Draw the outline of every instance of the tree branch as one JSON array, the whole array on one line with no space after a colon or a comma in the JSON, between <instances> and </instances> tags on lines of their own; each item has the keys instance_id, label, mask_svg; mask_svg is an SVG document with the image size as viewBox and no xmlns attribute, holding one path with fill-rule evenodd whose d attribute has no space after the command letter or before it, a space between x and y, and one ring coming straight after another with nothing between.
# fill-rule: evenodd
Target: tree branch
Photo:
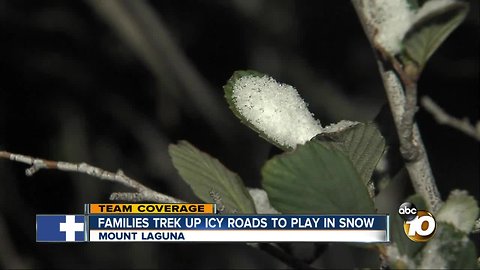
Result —
<instances>
[{"instance_id":1,"label":"tree branch","mask_svg":"<svg viewBox=\"0 0 480 270\"><path fill-rule=\"evenodd\" d=\"M420 156L420 151L419 147L415 141L413 132L415 123L415 115L418 109L417 104L417 83L409 81L405 86L405 100L404 109L399 129L400 141L400 152L404 158L408 161L413 161L417 160Z\"/></svg>"},{"instance_id":2,"label":"tree branch","mask_svg":"<svg viewBox=\"0 0 480 270\"><path fill-rule=\"evenodd\" d=\"M86 163L71 163L67 162L46 160L18 154L11 153L4 151L0 151L0 158L8 159L13 161L27 164L32 166L25 170L27 176L31 176L42 169L49 169L86 174L104 180L120 183L128 187L135 189L142 197L145 201L149 201L163 203L183 203L184 201L178 199L155 191L141 184L137 181L127 176L120 170L114 173L92 166Z\"/></svg>"},{"instance_id":3,"label":"tree branch","mask_svg":"<svg viewBox=\"0 0 480 270\"><path fill-rule=\"evenodd\" d=\"M111 194L109 199L113 201L122 201L135 202L139 202L146 201L146 200L142 194L140 193L120 192L115 192Z\"/></svg>"},{"instance_id":4,"label":"tree branch","mask_svg":"<svg viewBox=\"0 0 480 270\"><path fill-rule=\"evenodd\" d=\"M406 78L402 78L392 70L387 70L379 56L376 54L380 72L385 88L400 142L402 155L411 180L416 193L420 194L425 200L429 210L436 212L439 208L441 204L441 198L433 176L425 149L418 127L414 121L414 117L417 107L416 94L416 85L415 80L411 80ZM376 29L375 22L369 21L367 12L364 7L365 2L361 0L352 0L353 4L370 43L375 50L381 53L382 49L377 46L374 40ZM390 61L397 71L399 70L398 64L395 60L390 59Z\"/></svg>"},{"instance_id":5,"label":"tree branch","mask_svg":"<svg viewBox=\"0 0 480 270\"><path fill-rule=\"evenodd\" d=\"M90 175L99 179L120 183L137 191L133 193L125 192L116 192L111 194L110 199L135 202L144 201L150 201L160 203L185 203L184 201L155 191L143 185L137 181L127 176L120 170L114 173L95 167L86 163L73 163L58 161L52 161L4 151L0 151L0 158L7 159L17 162L32 165L25 171L27 176L31 176L40 170L45 169L57 170L69 172L73 172ZM264 251L288 265L300 269L314 269L314 268L277 248L272 243L263 243L258 245L250 245Z\"/></svg>"},{"instance_id":6,"label":"tree branch","mask_svg":"<svg viewBox=\"0 0 480 270\"><path fill-rule=\"evenodd\" d=\"M480 121L477 121L475 126L471 124L469 120L465 118L461 120L451 116L447 113L431 99L427 96L423 96L421 100L423 106L435 119L439 124L446 125L458 130L474 138L480 142Z\"/></svg>"}]
</instances>

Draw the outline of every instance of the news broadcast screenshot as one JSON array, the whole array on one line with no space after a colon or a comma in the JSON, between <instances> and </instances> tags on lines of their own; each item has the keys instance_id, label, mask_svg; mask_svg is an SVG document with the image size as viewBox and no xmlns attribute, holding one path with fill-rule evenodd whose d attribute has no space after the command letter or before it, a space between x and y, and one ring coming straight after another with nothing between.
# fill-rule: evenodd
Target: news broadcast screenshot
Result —
<instances>
[{"instance_id":1,"label":"news broadcast screenshot","mask_svg":"<svg viewBox=\"0 0 480 270\"><path fill-rule=\"evenodd\" d=\"M345 1L269 0L94 0L66 1L0 0L0 197L0 269L440 269L480 269L479 93L480 1L471 0L358 0Z\"/></svg>"}]
</instances>

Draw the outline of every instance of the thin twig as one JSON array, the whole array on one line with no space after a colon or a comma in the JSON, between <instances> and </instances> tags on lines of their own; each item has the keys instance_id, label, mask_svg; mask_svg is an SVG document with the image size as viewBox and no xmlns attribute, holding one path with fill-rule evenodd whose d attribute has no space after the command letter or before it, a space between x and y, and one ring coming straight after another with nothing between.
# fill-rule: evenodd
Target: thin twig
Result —
<instances>
[{"instance_id":1,"label":"thin twig","mask_svg":"<svg viewBox=\"0 0 480 270\"><path fill-rule=\"evenodd\" d=\"M141 184L137 181L127 176L120 170L114 173L92 166L86 163L73 163L58 161L54 161L31 157L19 154L10 153L5 151L0 151L0 158L10 159L10 160L30 165L32 166L26 169L26 175L31 176L42 169L51 169L70 172L74 172L91 175L92 176L104 180L120 183L126 186L134 189L143 196L144 200L148 201L164 203L183 203L183 201L178 199L155 191Z\"/></svg>"},{"instance_id":2,"label":"thin twig","mask_svg":"<svg viewBox=\"0 0 480 270\"><path fill-rule=\"evenodd\" d=\"M446 125L456 129L474 138L480 142L480 121L477 121L475 126L471 124L469 120L465 118L461 120L456 118L452 116L447 113L430 98L428 96L424 96L421 100L423 107L431 114L432 114L436 121L440 124Z\"/></svg>"},{"instance_id":3,"label":"thin twig","mask_svg":"<svg viewBox=\"0 0 480 270\"><path fill-rule=\"evenodd\" d=\"M141 202L146 201L146 200L143 195L144 194L139 193L119 192L115 192L110 195L109 199L113 201L120 201L137 202Z\"/></svg>"},{"instance_id":4,"label":"thin twig","mask_svg":"<svg viewBox=\"0 0 480 270\"><path fill-rule=\"evenodd\" d=\"M223 203L223 201L219 193L217 192L212 188L209 194L210 196L213 200L216 205L218 214L221 214L225 212L225 206Z\"/></svg>"},{"instance_id":5,"label":"thin twig","mask_svg":"<svg viewBox=\"0 0 480 270\"><path fill-rule=\"evenodd\" d=\"M0 151L0 158L6 159L30 165L26 170L26 175L31 176L40 170L45 169L49 169L70 172L75 172L85 174L104 180L120 183L137 191L136 193L111 193L110 200L120 200L137 202L140 201L149 201L161 203L185 203L184 201L155 191L141 184L137 181L127 176L120 170L114 173L92 166L86 163L73 163L58 161L54 161L31 157L26 155L16 154L5 151ZM290 266L300 269L314 269L300 260L276 248L270 243L263 243L259 245L250 245L263 250ZM215 196L219 195L214 190ZM237 212L234 208L233 213Z\"/></svg>"},{"instance_id":6,"label":"thin twig","mask_svg":"<svg viewBox=\"0 0 480 270\"><path fill-rule=\"evenodd\" d=\"M417 125L409 115L414 115L416 110L416 86L410 81L403 80L404 85L402 85L400 76L392 70L387 70L382 61L377 54L377 61L384 85L401 145L403 144L405 166L408 172L415 191L425 199L428 209L433 212L437 211L442 203L438 189L435 182L421 136ZM367 12L364 5L367 1L357 0L351 0L354 6L369 41L373 48L378 50L375 44L374 39L376 28L373 22L369 21ZM417 150L412 159L405 150L410 143ZM410 129L405 131L405 125ZM405 85L407 91L403 90ZM407 101L406 93L409 99Z\"/></svg>"}]
</instances>

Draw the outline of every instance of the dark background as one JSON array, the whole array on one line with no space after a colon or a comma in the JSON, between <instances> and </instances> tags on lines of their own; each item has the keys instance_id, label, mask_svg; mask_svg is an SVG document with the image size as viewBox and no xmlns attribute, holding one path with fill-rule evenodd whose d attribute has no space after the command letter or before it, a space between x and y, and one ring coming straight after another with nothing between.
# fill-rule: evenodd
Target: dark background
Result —
<instances>
[{"instance_id":1,"label":"dark background","mask_svg":"<svg viewBox=\"0 0 480 270\"><path fill-rule=\"evenodd\" d=\"M103 2L0 0L0 149L51 159L88 163L112 171L119 169L153 189L189 201L198 201L173 168L167 154L167 144L184 139L221 160L228 168L239 173L248 187L260 187L260 170L272 147L242 124L230 113L224 100L222 86L236 69L254 69L269 74L280 81L296 86L317 118L326 124L344 119L362 121L372 120L386 100L372 51L364 35L352 6L349 1L198 1L149 1L141 10L131 1L118 1L115 6L123 6L130 17L120 17L121 26L116 28L99 6ZM7 268L121 268L241 268L286 267L281 263L259 250L240 244L165 244L161 243L49 244L35 243L35 214L82 213L84 203L108 202L110 192L129 191L120 185L81 175L56 171L42 171L30 178L24 175L25 165L0 160L0 266ZM447 40L431 59L419 83L419 96L428 95L454 116L478 120L479 56L479 1L472 1L468 18ZM417 118L442 198L446 199L451 189L466 189L479 200L478 142L456 130L438 124L421 108ZM378 258L373 251L341 245L334 245L314 263L320 267L379 267ZM404 197L414 192L407 186ZM127 24L140 21L136 29ZM111 15L115 10L109 7L107 13Z\"/></svg>"}]
</instances>

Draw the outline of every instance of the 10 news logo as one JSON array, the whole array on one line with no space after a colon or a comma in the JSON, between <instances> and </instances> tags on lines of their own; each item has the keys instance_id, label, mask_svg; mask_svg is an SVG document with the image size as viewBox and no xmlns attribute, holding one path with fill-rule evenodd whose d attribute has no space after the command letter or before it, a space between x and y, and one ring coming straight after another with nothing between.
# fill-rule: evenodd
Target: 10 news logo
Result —
<instances>
[{"instance_id":1,"label":"10 news logo","mask_svg":"<svg viewBox=\"0 0 480 270\"><path fill-rule=\"evenodd\" d=\"M409 239L415 242L425 242L429 240L434 236L436 228L436 223L435 219L431 213L425 210L418 210L414 204L409 202L405 202L399 207L398 212L400 216L404 221L404 231Z\"/></svg>"}]
</instances>

